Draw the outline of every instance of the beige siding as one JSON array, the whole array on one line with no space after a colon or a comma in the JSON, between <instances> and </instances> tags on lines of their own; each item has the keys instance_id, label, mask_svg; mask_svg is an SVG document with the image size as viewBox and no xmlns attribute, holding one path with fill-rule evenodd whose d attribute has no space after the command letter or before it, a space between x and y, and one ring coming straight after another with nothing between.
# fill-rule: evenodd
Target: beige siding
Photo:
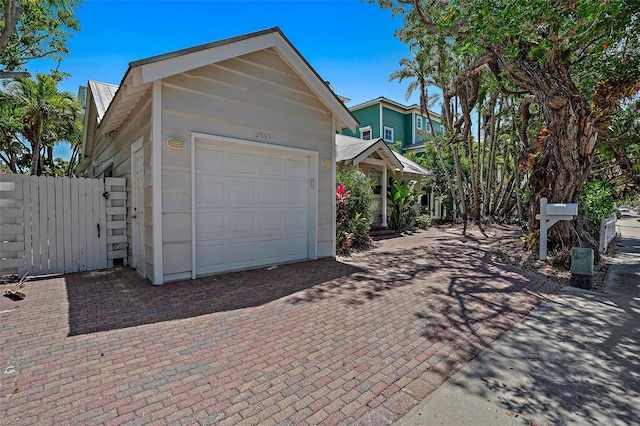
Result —
<instances>
[{"instance_id":1,"label":"beige siding","mask_svg":"<svg viewBox=\"0 0 640 426\"><path fill-rule=\"evenodd\" d=\"M191 172L190 168L191 144L191 133L196 132L303 149L318 152L318 158L332 160L332 115L283 60L272 51L268 50L246 55L163 79L162 92L162 141L171 136L181 137L188 143L185 150L173 150L162 143L163 269L165 280L188 278L191 273ZM317 166L319 171L318 178L319 213L318 218L318 256L327 257L333 254L331 225L334 215L332 207L334 192L332 185L332 169ZM271 135L269 141L259 137L260 133Z\"/></svg>"},{"instance_id":2,"label":"beige siding","mask_svg":"<svg viewBox=\"0 0 640 426\"><path fill-rule=\"evenodd\" d=\"M105 136L99 127L93 134L92 164L86 171L87 176L96 177L94 173L98 171L101 164L112 160L113 176L126 178L127 182L128 199L131 200L131 181L130 176L131 162L131 144L143 136L144 161L145 169L144 187L145 197L145 234L146 246L145 255L146 261L145 270L149 278L153 280L153 275L152 216L153 201L151 195L151 145L150 141L151 123L151 96L149 91L139 102L134 111L122 125L115 134ZM127 243L130 248L132 244L131 225L131 211L128 211L127 218L128 225L127 230Z\"/></svg>"}]
</instances>

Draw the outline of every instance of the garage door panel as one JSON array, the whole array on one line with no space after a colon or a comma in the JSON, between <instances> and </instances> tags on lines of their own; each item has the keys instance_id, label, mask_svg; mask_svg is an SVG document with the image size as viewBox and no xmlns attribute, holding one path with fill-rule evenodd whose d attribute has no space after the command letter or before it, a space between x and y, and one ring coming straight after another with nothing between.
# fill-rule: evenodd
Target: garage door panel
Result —
<instances>
[{"instance_id":1,"label":"garage door panel","mask_svg":"<svg viewBox=\"0 0 640 426\"><path fill-rule=\"evenodd\" d=\"M203 212L197 212L196 217L196 228L199 233L199 239L203 240L203 241L220 238L224 238L227 230L226 212L222 211L214 211L206 210Z\"/></svg>"},{"instance_id":2,"label":"garage door panel","mask_svg":"<svg viewBox=\"0 0 640 426\"><path fill-rule=\"evenodd\" d=\"M283 222L284 218L281 210L274 210L272 211L261 211L259 214L259 229L261 233L268 234L272 234L275 232L281 232L283 228Z\"/></svg>"},{"instance_id":3,"label":"garage door panel","mask_svg":"<svg viewBox=\"0 0 640 426\"><path fill-rule=\"evenodd\" d=\"M258 158L257 155L249 153L232 152L230 156L230 161L229 163L230 169L237 173L245 174L256 175L258 170L257 165Z\"/></svg>"},{"instance_id":4,"label":"garage door panel","mask_svg":"<svg viewBox=\"0 0 640 426\"><path fill-rule=\"evenodd\" d=\"M286 217L285 221L288 231L294 233L306 232L307 226L307 222L306 210L301 208L296 209L288 209L282 213Z\"/></svg>"},{"instance_id":5,"label":"garage door panel","mask_svg":"<svg viewBox=\"0 0 640 426\"><path fill-rule=\"evenodd\" d=\"M259 183L259 188L258 192L260 205L280 205L283 203L285 195L285 189L282 182L270 180L266 180Z\"/></svg>"},{"instance_id":6,"label":"garage door panel","mask_svg":"<svg viewBox=\"0 0 640 426\"><path fill-rule=\"evenodd\" d=\"M307 179L308 173L308 164L307 159L297 159L289 158L287 161L287 177L303 178Z\"/></svg>"},{"instance_id":7,"label":"garage door panel","mask_svg":"<svg viewBox=\"0 0 640 426\"><path fill-rule=\"evenodd\" d=\"M261 158L261 166L260 170L263 175L272 176L277 176L279 177L284 175L285 167L284 160L278 157L266 155L262 155Z\"/></svg>"},{"instance_id":8,"label":"garage door panel","mask_svg":"<svg viewBox=\"0 0 640 426\"><path fill-rule=\"evenodd\" d=\"M284 239L283 247L285 256L291 257L291 261L292 260L302 259L294 257L300 253L306 251L307 243L307 238L306 234L302 235L289 237Z\"/></svg>"},{"instance_id":9,"label":"garage door panel","mask_svg":"<svg viewBox=\"0 0 640 426\"><path fill-rule=\"evenodd\" d=\"M228 195L228 201L230 205L241 205L239 204L253 205L256 203L256 199L258 192L258 182L251 182L244 180L230 180L226 186L229 190Z\"/></svg>"},{"instance_id":10,"label":"garage door panel","mask_svg":"<svg viewBox=\"0 0 640 426\"><path fill-rule=\"evenodd\" d=\"M217 149L209 147L202 147L198 149L198 154L195 158L195 162L196 170L202 173L209 173L219 171L225 171L227 168L227 164L225 151L221 149Z\"/></svg>"},{"instance_id":11,"label":"garage door panel","mask_svg":"<svg viewBox=\"0 0 640 426\"><path fill-rule=\"evenodd\" d=\"M229 219L229 235L225 236L225 238L240 238L249 237L255 234L256 230L255 217L256 213L252 211L235 210L230 212Z\"/></svg>"},{"instance_id":12,"label":"garage door panel","mask_svg":"<svg viewBox=\"0 0 640 426\"><path fill-rule=\"evenodd\" d=\"M226 248L224 244L205 244L196 246L196 268L202 273L207 273L216 272L223 269L226 263Z\"/></svg>"},{"instance_id":13,"label":"garage door panel","mask_svg":"<svg viewBox=\"0 0 640 426\"><path fill-rule=\"evenodd\" d=\"M282 247L283 243L281 238L276 238L278 239L263 240L259 242L258 247L258 252L260 260L267 262L272 261L278 261L283 255Z\"/></svg>"},{"instance_id":14,"label":"garage door panel","mask_svg":"<svg viewBox=\"0 0 640 426\"><path fill-rule=\"evenodd\" d=\"M309 158L303 155L293 154L289 151L260 150L225 142L197 140L195 150L196 165L195 192L196 274L205 274L308 258L309 236Z\"/></svg>"}]
</instances>

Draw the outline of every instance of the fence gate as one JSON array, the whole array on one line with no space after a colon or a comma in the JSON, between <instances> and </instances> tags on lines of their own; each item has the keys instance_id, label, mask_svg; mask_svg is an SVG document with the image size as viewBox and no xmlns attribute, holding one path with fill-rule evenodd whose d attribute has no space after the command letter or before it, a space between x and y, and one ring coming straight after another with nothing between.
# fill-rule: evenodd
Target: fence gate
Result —
<instances>
[{"instance_id":1,"label":"fence gate","mask_svg":"<svg viewBox=\"0 0 640 426\"><path fill-rule=\"evenodd\" d=\"M122 249L126 244L126 195L125 178L92 179L60 177L41 177L11 174L0 174L0 276L13 273L35 275L76 272L107 268L113 265L113 259L120 257L126 259L126 250Z\"/></svg>"}]
</instances>

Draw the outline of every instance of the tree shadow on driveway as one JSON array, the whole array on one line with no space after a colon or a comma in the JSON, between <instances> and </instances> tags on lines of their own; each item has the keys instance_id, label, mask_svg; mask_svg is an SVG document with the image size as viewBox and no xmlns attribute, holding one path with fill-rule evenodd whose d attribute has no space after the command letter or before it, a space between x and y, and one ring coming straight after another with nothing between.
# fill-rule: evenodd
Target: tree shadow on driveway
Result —
<instances>
[{"instance_id":1,"label":"tree shadow on driveway","mask_svg":"<svg viewBox=\"0 0 640 426\"><path fill-rule=\"evenodd\" d=\"M69 331L70 336L193 317L201 315L240 309L262 305L280 298L337 278L360 272L358 267L339 262L333 259L322 259L282 265L275 268L250 270L170 283L159 286L155 286L128 267L66 275L65 281L69 305Z\"/></svg>"}]
</instances>

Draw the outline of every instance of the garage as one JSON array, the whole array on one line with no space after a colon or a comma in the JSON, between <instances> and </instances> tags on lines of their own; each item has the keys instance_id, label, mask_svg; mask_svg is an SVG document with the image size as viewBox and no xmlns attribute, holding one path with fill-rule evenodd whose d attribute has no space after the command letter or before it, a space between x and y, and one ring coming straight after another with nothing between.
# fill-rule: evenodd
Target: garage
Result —
<instances>
[{"instance_id":1,"label":"garage","mask_svg":"<svg viewBox=\"0 0 640 426\"><path fill-rule=\"evenodd\" d=\"M195 273L199 276L224 271L243 269L316 257L314 228L316 223L314 207L317 195L314 183L316 177L311 175L311 166L317 154L293 148L280 148L260 143L213 136L198 135L194 139L194 243Z\"/></svg>"}]
</instances>

